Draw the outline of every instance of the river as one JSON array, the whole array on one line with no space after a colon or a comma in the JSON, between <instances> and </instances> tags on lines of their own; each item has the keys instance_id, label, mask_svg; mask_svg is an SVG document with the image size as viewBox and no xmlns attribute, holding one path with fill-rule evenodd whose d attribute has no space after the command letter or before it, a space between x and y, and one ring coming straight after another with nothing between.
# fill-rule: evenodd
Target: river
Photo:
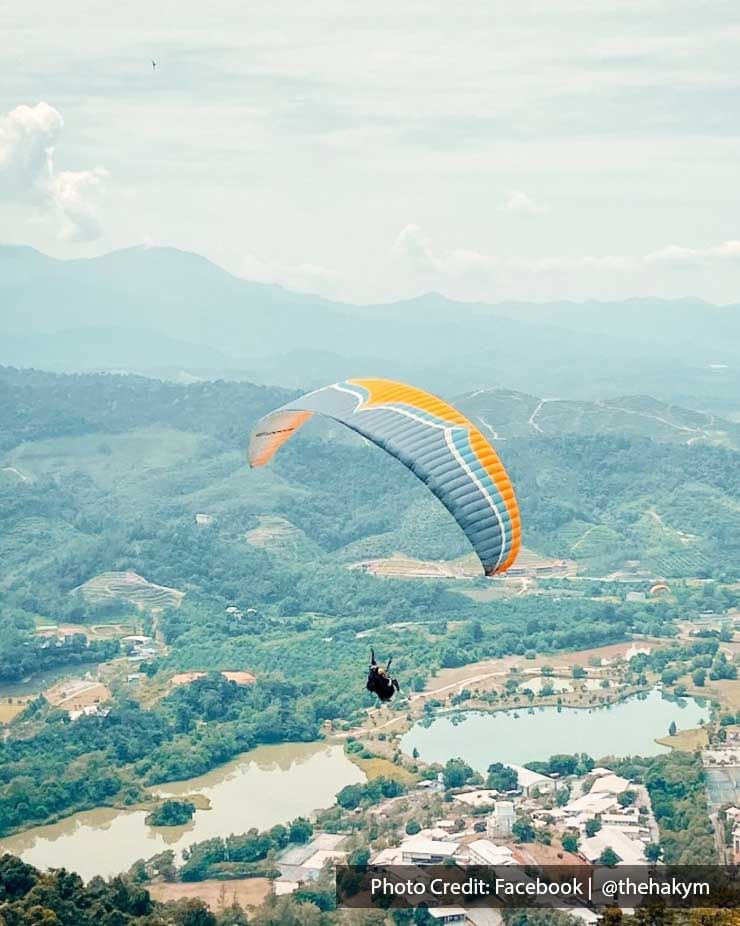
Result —
<instances>
[{"instance_id":1,"label":"river","mask_svg":"<svg viewBox=\"0 0 740 926\"><path fill-rule=\"evenodd\" d=\"M198 811L189 823L180 827L153 828L144 823L147 811L100 808L75 814L55 824L35 828L0 840L0 852L9 851L40 868L63 867L76 871L85 879L97 874L108 876L127 870L133 862L168 848L178 853L191 843L216 836L244 833L252 827L264 829L333 804L336 793L345 785L364 781L364 774L347 759L341 746L322 743L293 743L259 747L200 777L156 787L153 792L168 797L200 793L210 800L211 809Z\"/></svg>"},{"instance_id":2,"label":"river","mask_svg":"<svg viewBox=\"0 0 740 926\"><path fill-rule=\"evenodd\" d=\"M666 699L657 689L646 694L635 696L610 705L593 708L563 708L549 707L491 712L468 711L440 716L430 722L421 720L402 737L401 748L409 754L416 748L421 759L427 762L445 762L450 758L459 757L484 774L490 764L497 761L521 765L531 761L548 759L552 754L584 752L596 758L609 755L656 755L669 749L655 742L656 737L666 736L673 720L679 730L693 728L709 718L709 707L692 698Z\"/></svg>"}]
</instances>

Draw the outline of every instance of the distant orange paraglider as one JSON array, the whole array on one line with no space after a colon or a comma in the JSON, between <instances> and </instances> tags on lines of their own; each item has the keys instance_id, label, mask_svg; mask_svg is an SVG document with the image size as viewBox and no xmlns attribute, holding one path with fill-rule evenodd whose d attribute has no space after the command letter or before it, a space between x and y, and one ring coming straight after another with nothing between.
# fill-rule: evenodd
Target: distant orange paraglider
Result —
<instances>
[{"instance_id":1,"label":"distant orange paraglider","mask_svg":"<svg viewBox=\"0 0 740 926\"><path fill-rule=\"evenodd\" d=\"M658 597L662 595L670 594L670 587L666 583L660 582L655 584L650 588L649 593L650 597Z\"/></svg>"}]
</instances>

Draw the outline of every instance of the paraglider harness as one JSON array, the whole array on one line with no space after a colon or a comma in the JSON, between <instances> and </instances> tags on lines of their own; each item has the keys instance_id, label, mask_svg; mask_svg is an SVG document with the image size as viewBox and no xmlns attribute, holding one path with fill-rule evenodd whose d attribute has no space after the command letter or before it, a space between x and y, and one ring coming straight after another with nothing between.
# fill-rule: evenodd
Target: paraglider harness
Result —
<instances>
[{"instance_id":1,"label":"paraglider harness","mask_svg":"<svg viewBox=\"0 0 740 926\"><path fill-rule=\"evenodd\" d=\"M371 648L371 659L366 687L368 691L375 693L381 701L385 702L390 701L396 691L400 691L399 682L394 678L390 679L389 674L392 658L388 660L386 667L379 667L374 656L374 650Z\"/></svg>"}]
</instances>

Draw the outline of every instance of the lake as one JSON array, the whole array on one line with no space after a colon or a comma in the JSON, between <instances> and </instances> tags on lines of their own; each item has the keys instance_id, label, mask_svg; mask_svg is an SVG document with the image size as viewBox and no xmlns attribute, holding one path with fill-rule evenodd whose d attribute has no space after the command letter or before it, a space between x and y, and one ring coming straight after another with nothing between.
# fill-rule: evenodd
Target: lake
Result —
<instances>
[{"instance_id":1,"label":"lake","mask_svg":"<svg viewBox=\"0 0 740 926\"><path fill-rule=\"evenodd\" d=\"M592 708L535 708L531 714L527 708L491 713L471 711L439 716L430 723L422 721L413 726L401 739L401 748L409 755L415 747L423 761L445 763L449 758L460 757L481 773L494 761L522 765L533 760L544 760L557 753L585 752L596 758L608 755L655 755L669 750L655 742L656 737L667 736L670 723L674 720L679 730L692 728L709 719L709 707L694 699L667 699L656 689L647 694L635 696L611 705Z\"/></svg>"},{"instance_id":2,"label":"lake","mask_svg":"<svg viewBox=\"0 0 740 926\"><path fill-rule=\"evenodd\" d=\"M198 811L189 823L180 827L153 828L144 823L148 811L102 808L78 813L52 825L34 828L0 840L0 852L9 851L40 868L63 867L76 871L85 879L97 874L108 876L127 870L133 862L169 848L177 853L194 842L213 837L243 833L252 827L265 829L333 804L337 792L345 785L365 781L365 775L345 757L342 746L323 743L293 743L259 747L200 777L156 787L151 790L165 798L199 793L209 798L211 809Z\"/></svg>"}]
</instances>

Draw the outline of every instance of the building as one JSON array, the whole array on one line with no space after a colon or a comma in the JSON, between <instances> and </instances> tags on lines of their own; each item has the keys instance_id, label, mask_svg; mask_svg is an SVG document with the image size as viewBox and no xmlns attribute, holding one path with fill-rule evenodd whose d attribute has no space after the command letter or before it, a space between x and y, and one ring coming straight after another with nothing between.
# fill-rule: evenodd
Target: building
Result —
<instances>
[{"instance_id":1,"label":"building","mask_svg":"<svg viewBox=\"0 0 740 926\"><path fill-rule=\"evenodd\" d=\"M635 827L639 826L639 810L635 807L629 807L624 809L621 813L605 813L601 815L602 824L615 826L624 828Z\"/></svg>"},{"instance_id":2,"label":"building","mask_svg":"<svg viewBox=\"0 0 740 926\"><path fill-rule=\"evenodd\" d=\"M107 717L111 710L107 708L102 708L97 704L92 704L82 708L69 710L68 714L70 721L75 721L84 716L94 716Z\"/></svg>"},{"instance_id":3,"label":"building","mask_svg":"<svg viewBox=\"0 0 740 926\"><path fill-rule=\"evenodd\" d=\"M441 864L444 860L455 856L461 846L458 842L429 839L425 837L415 836L401 842L401 863L414 865L433 864Z\"/></svg>"},{"instance_id":4,"label":"building","mask_svg":"<svg viewBox=\"0 0 740 926\"><path fill-rule=\"evenodd\" d=\"M555 780L546 776L523 767L517 766L512 764L508 764L510 768L517 773L518 781L518 786L525 797L531 797L537 794L542 795L548 793L554 794L557 788L557 784Z\"/></svg>"},{"instance_id":5,"label":"building","mask_svg":"<svg viewBox=\"0 0 740 926\"><path fill-rule=\"evenodd\" d=\"M454 795L454 800L464 803L472 808L489 808L493 811L495 799L498 793L495 789L474 789L469 791L459 793Z\"/></svg>"},{"instance_id":6,"label":"building","mask_svg":"<svg viewBox=\"0 0 740 926\"><path fill-rule=\"evenodd\" d=\"M506 846L500 846L487 839L479 839L470 843L467 847L469 864L474 865L494 866L499 865L513 865L515 862L511 849Z\"/></svg>"},{"instance_id":7,"label":"building","mask_svg":"<svg viewBox=\"0 0 740 926\"><path fill-rule=\"evenodd\" d=\"M443 924L465 924L467 917L466 910L461 907L441 907L428 910L429 915L438 923Z\"/></svg>"},{"instance_id":8,"label":"building","mask_svg":"<svg viewBox=\"0 0 740 926\"><path fill-rule=\"evenodd\" d=\"M489 836L493 836L506 837L511 836L513 823L516 817L515 812L514 803L510 801L496 801L494 813L490 814L487 820L487 832Z\"/></svg>"},{"instance_id":9,"label":"building","mask_svg":"<svg viewBox=\"0 0 740 926\"><path fill-rule=\"evenodd\" d=\"M639 865L645 863L644 844L640 839L634 839L620 828L612 826L602 826L601 830L592 837L583 839L579 847L579 853L590 863L596 863L607 847L611 848L619 857L621 865Z\"/></svg>"},{"instance_id":10,"label":"building","mask_svg":"<svg viewBox=\"0 0 740 926\"><path fill-rule=\"evenodd\" d=\"M608 793L601 793L592 791L566 804L562 809L567 817L578 817L582 816L587 819L607 812L619 806L615 795Z\"/></svg>"},{"instance_id":11,"label":"building","mask_svg":"<svg viewBox=\"0 0 740 926\"><path fill-rule=\"evenodd\" d=\"M630 781L627 779L612 773L609 774L600 776L593 782L590 793L612 794L617 795L630 788Z\"/></svg>"},{"instance_id":12,"label":"building","mask_svg":"<svg viewBox=\"0 0 740 926\"><path fill-rule=\"evenodd\" d=\"M282 854L276 863L281 875L275 880L275 894L293 893L301 884L316 880L322 868L327 861L342 862L346 857L346 852L340 849L346 837L340 834L317 833L310 842L304 845L289 846Z\"/></svg>"}]
</instances>

